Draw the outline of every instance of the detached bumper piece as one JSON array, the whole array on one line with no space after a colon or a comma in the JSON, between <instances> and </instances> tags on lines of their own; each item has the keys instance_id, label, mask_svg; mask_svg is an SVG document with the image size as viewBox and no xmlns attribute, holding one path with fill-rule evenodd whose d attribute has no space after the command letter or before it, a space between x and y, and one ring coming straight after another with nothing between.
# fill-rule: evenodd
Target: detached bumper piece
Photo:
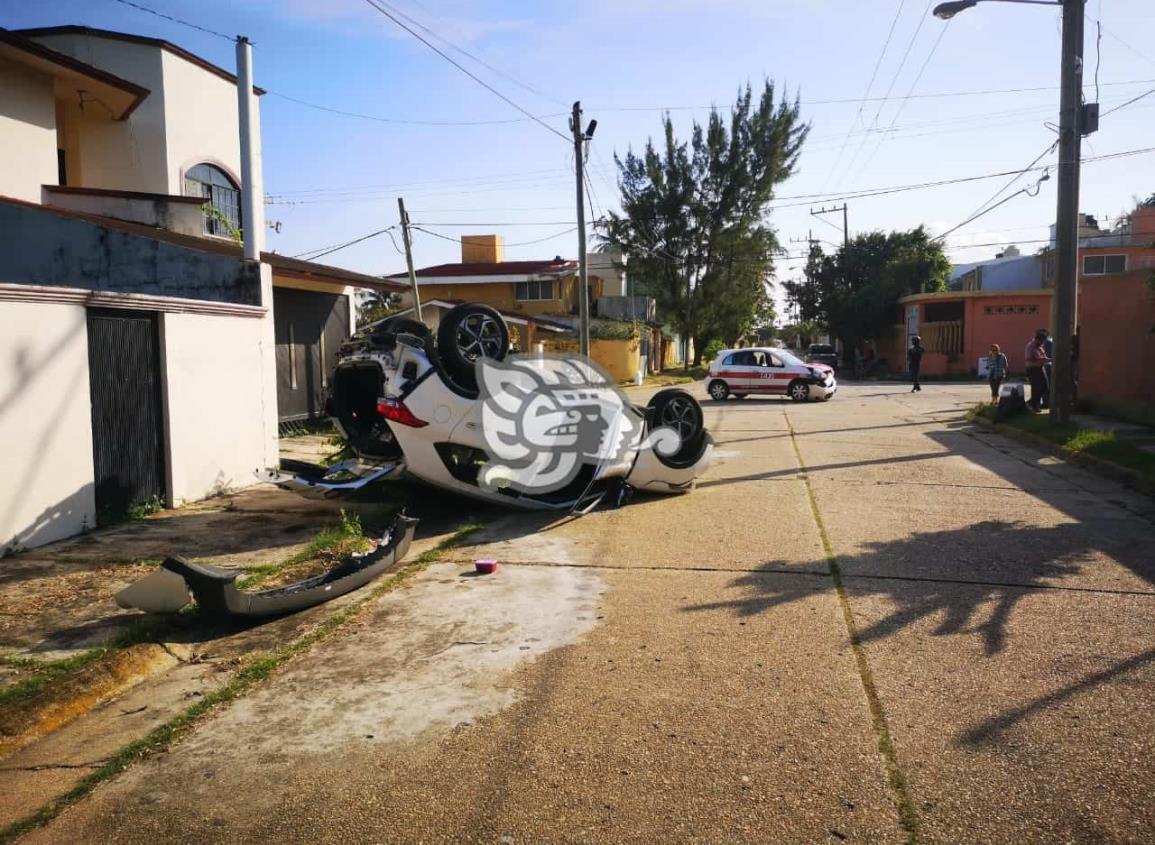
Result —
<instances>
[{"instance_id":1,"label":"detached bumper piece","mask_svg":"<svg viewBox=\"0 0 1155 845\"><path fill-rule=\"evenodd\" d=\"M402 560L408 552L418 520L400 514L377 543L376 548L361 555L355 555L327 572L289 585L260 591L248 592L236 589L235 581L243 572L195 564L178 557L168 557L162 565L162 570L123 591L117 598L119 604L153 612L180 610L172 596L174 586L183 588L185 597L190 593L202 610L210 615L249 618L273 617L299 611L326 602L364 586ZM158 579L156 592L142 588L153 578Z\"/></svg>"},{"instance_id":2,"label":"detached bumper piece","mask_svg":"<svg viewBox=\"0 0 1155 845\"><path fill-rule=\"evenodd\" d=\"M256 475L259 480L274 484L280 488L309 495L327 498L360 489L371 483L399 475L405 469L402 461L379 464L365 464L355 459L328 467L296 461L281 461L281 469L257 471Z\"/></svg>"}]
</instances>

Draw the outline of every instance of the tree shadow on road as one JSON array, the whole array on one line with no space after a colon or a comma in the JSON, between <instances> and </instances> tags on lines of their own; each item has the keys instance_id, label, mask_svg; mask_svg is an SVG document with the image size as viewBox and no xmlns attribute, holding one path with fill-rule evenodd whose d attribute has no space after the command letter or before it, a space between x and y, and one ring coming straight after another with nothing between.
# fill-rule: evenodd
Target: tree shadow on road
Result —
<instances>
[{"instance_id":1,"label":"tree shadow on road","mask_svg":"<svg viewBox=\"0 0 1155 845\"><path fill-rule=\"evenodd\" d=\"M893 609L858 632L862 643L884 639L925 618L941 616L932 633L936 636L970 634L981 638L985 655L994 656L1006 647L1009 621L1016 604L1032 590L1047 589L1078 590L1087 588L1068 581L1075 576L1088 574L1086 568L1097 548L1087 543L1087 534L1074 523L1038 527L990 520L960 529L915 533L901 540L868 544L863 552L837 560L852 600L884 598ZM729 600L687 606L686 611L729 609L739 616L751 616L813 595L816 580L834 590L827 560L821 559L799 564L772 562L734 579L730 586L741 594Z\"/></svg>"}]
</instances>

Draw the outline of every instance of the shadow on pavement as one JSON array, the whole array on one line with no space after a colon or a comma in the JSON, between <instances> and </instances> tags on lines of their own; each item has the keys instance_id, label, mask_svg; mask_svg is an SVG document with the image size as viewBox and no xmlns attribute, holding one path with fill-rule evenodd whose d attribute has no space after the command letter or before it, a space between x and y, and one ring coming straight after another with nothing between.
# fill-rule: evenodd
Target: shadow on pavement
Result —
<instances>
[{"instance_id":1,"label":"shadow on pavement","mask_svg":"<svg viewBox=\"0 0 1155 845\"><path fill-rule=\"evenodd\" d=\"M943 619L934 630L934 635L973 634L982 637L985 654L992 657L1005 647L1007 623L1016 603L1031 589L1062 588L1061 579L1080 574L1083 565L1075 561L1089 551L1076 525L1068 524L1044 528L1019 526L1000 522L984 522L965 529L918 533L900 541L872 544L867 552L851 558L853 570L842 573L846 581L853 583L856 596L883 596L896 606L890 614L859 632L863 643L882 639L929 615L942 613ZM768 563L757 571L737 577L730 585L747 594L727 601L687 606L687 612L728 608L742 616L754 615L814 594L814 578L827 578L829 590L834 590L825 558L802 564ZM986 571L961 571L946 550L965 548L967 560L988 560L992 564ZM1024 560L1018 554L1024 545L1038 551L1035 559ZM778 573L804 576L797 579L765 577ZM908 571L907 561L919 562L917 575ZM984 619L980 610L994 605ZM909 589L913 581L919 589Z\"/></svg>"}]
</instances>

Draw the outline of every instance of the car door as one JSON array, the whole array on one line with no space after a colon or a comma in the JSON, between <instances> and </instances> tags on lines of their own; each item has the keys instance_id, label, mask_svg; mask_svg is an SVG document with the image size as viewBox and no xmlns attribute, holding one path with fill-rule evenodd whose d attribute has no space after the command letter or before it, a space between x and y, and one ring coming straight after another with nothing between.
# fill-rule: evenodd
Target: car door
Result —
<instances>
[{"instance_id":1,"label":"car door","mask_svg":"<svg viewBox=\"0 0 1155 845\"><path fill-rule=\"evenodd\" d=\"M760 393L773 392L773 371L771 367L769 354L763 350L751 350L750 353L752 365L750 375L750 384L751 392Z\"/></svg>"},{"instance_id":2,"label":"car door","mask_svg":"<svg viewBox=\"0 0 1155 845\"><path fill-rule=\"evenodd\" d=\"M724 359L721 377L725 380L732 393L747 393L751 391L755 377L754 359L750 350L737 350Z\"/></svg>"},{"instance_id":3,"label":"car door","mask_svg":"<svg viewBox=\"0 0 1155 845\"><path fill-rule=\"evenodd\" d=\"M767 352L769 378L768 383L770 392L777 393L786 393L789 384L796 375L782 358L771 352Z\"/></svg>"}]
</instances>

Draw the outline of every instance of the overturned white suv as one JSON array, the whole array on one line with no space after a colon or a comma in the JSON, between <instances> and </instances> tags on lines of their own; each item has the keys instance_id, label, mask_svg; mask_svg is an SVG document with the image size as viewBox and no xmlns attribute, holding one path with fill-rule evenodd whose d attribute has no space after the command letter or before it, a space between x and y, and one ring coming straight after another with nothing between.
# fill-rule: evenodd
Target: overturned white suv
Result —
<instances>
[{"instance_id":1,"label":"overturned white suv","mask_svg":"<svg viewBox=\"0 0 1155 845\"><path fill-rule=\"evenodd\" d=\"M331 468L287 465L265 477L281 486L332 495L403 474L450 491L498 503L533 509L587 510L603 500L623 504L635 489L663 493L687 492L710 461L713 447L699 403L685 391L670 388L656 393L645 407L633 406L597 366L577 357L509 356L509 331L499 312L482 304L461 304L441 319L436 338L424 323L402 317L389 318L345 345L331 381L327 409L357 457Z\"/></svg>"}]
</instances>

